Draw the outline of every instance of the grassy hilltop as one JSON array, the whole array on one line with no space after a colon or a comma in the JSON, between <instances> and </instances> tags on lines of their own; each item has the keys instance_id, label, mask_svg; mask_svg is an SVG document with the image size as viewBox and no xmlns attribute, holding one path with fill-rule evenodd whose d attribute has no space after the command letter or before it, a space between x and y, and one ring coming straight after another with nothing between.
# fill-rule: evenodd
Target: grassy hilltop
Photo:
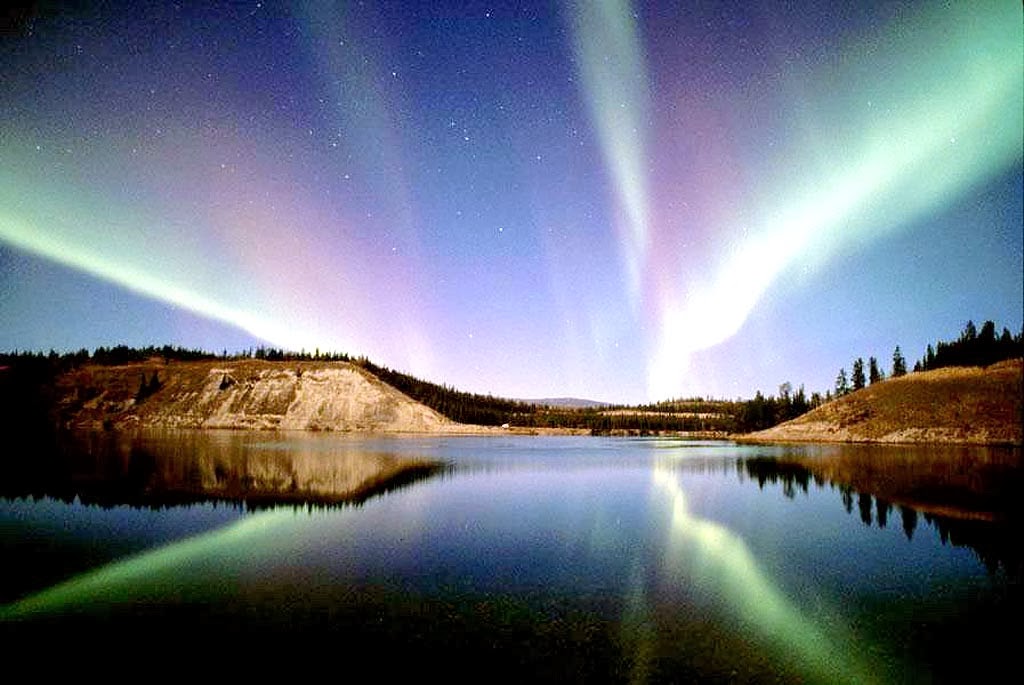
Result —
<instances>
[{"instance_id":1,"label":"grassy hilltop","mask_svg":"<svg viewBox=\"0 0 1024 685\"><path fill-rule=\"evenodd\" d=\"M1022 379L1024 375L1024 359L1011 359L985 367L949 367L914 373L876 383L827 403L797 418L765 430L749 434L743 438L752 441L1004 444L1020 445L1022 441Z\"/></svg>"}]
</instances>

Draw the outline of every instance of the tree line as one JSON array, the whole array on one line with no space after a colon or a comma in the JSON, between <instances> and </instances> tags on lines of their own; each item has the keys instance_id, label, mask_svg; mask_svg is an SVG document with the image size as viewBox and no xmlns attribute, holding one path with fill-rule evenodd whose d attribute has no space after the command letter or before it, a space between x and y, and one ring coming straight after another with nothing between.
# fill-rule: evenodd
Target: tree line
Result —
<instances>
[{"instance_id":1,"label":"tree line","mask_svg":"<svg viewBox=\"0 0 1024 685\"><path fill-rule=\"evenodd\" d=\"M358 366L400 391L454 421L467 424L535 428L557 427L589 430L595 434L609 433L712 432L739 433L761 430L799 416L835 398L884 380L888 375L875 357L855 359L849 377L842 367L832 390L808 395L802 384L796 388L788 381L779 386L778 395L764 395L759 389L752 399L721 400L700 398L678 399L643 405L609 405L583 408L553 407L463 391L381 366L362 356L354 358L340 352L291 352L278 348L261 346L228 354L168 345L136 348L119 345L67 353L17 352L0 354L0 412L16 426L30 417L35 421L46 415L53 402L53 381L58 375L84 364L121 365L159 358L165 361L241 360L250 359L278 362L344 361ZM997 337L994 322L986 321L979 332L969 320L957 340L929 344L923 358L914 364L914 372L956 365L986 365L1006 359L1024 356L1024 332L1013 337L1006 327ZM893 351L889 376L898 377L907 374L907 362L898 344ZM149 379L141 377L137 400L145 399L161 386L156 373Z\"/></svg>"},{"instance_id":2,"label":"tree line","mask_svg":"<svg viewBox=\"0 0 1024 685\"><path fill-rule=\"evenodd\" d=\"M740 401L707 400L699 398L636 406L616 405L583 408L550 406L458 390L448 385L434 383L375 363L364 357L351 357L345 353L313 351L291 352L271 347L258 347L229 354L166 345L135 348L123 345L65 353L20 352L0 353L0 392L7 418L29 413L37 419L46 417L54 402L54 381L57 376L85 364L122 365L159 359L165 362L254 359L275 362L345 361L358 366L412 398L456 422L476 425L533 428L559 427L586 430L596 434L613 433L651 434L664 432L693 431L733 432L745 424ZM141 375L136 400L144 401L161 387L159 375L155 372L150 376ZM771 416L780 415L773 407ZM12 426L21 422L12 419Z\"/></svg>"},{"instance_id":3,"label":"tree line","mask_svg":"<svg viewBox=\"0 0 1024 685\"><path fill-rule=\"evenodd\" d=\"M997 337L995 324L991 321L985 321L980 332L976 329L974 322L969 320L958 338L951 341L937 341L934 347L929 344L922 358L915 363L914 371L929 370L952 366L987 366L1007 359L1024 357L1024 329L1014 337L1007 328L1003 327L1001 334Z\"/></svg>"},{"instance_id":4,"label":"tree line","mask_svg":"<svg viewBox=\"0 0 1024 685\"><path fill-rule=\"evenodd\" d=\"M876 358L872 356L868 361L868 371L865 375L865 364L863 358L859 357L853 361L851 377L847 377L845 367L841 368L835 382L835 397L839 397L861 389L867 385L877 383L886 379L886 374ZM891 373L894 378L906 375L906 360L898 344L893 351ZM832 399L831 394L827 399Z\"/></svg>"},{"instance_id":5,"label":"tree line","mask_svg":"<svg viewBox=\"0 0 1024 685\"><path fill-rule=\"evenodd\" d=\"M363 357L351 361L414 399L455 421L477 425L528 428L569 428L589 431L594 434L627 432L641 435L668 432L690 432L699 431L732 432L735 426L735 403L700 399L682 400L638 406L610 405L595 407L558 407L460 391L446 385L440 385L375 364Z\"/></svg>"},{"instance_id":6,"label":"tree line","mask_svg":"<svg viewBox=\"0 0 1024 685\"><path fill-rule=\"evenodd\" d=\"M1007 328L1003 327L1001 334L997 337L995 323L987 320L979 333L973 321L969 320L958 338L951 341L937 341L935 345L929 344L922 358L913 365L913 372L917 372L952 366L978 366L983 367L1008 359L1024 357L1024 329L1014 337ZM875 357L869 357L866 375L864 359L859 357L853 361L851 375L847 376L845 367L841 368L835 382L834 391L837 398L886 379L886 375ZM907 374L907 363L898 344L892 355L891 377L899 377Z\"/></svg>"},{"instance_id":7,"label":"tree line","mask_svg":"<svg viewBox=\"0 0 1024 685\"><path fill-rule=\"evenodd\" d=\"M780 385L778 397L764 396L759 389L752 400L736 401L734 432L748 432L762 430L797 417L821 405L828 400L818 392L814 392L808 398L802 384L794 393L791 383L787 382Z\"/></svg>"}]
</instances>

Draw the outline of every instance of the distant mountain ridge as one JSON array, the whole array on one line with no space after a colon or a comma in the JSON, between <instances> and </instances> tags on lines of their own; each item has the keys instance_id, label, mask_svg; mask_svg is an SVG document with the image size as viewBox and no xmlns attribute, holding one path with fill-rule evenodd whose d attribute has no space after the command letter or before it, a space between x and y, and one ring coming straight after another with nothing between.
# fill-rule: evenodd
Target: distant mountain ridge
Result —
<instances>
[{"instance_id":1,"label":"distant mountain ridge","mask_svg":"<svg viewBox=\"0 0 1024 685\"><path fill-rule=\"evenodd\" d=\"M571 397L560 397L556 398L528 399L520 399L516 401L528 404L552 407L585 409L611 406L611 403Z\"/></svg>"}]
</instances>

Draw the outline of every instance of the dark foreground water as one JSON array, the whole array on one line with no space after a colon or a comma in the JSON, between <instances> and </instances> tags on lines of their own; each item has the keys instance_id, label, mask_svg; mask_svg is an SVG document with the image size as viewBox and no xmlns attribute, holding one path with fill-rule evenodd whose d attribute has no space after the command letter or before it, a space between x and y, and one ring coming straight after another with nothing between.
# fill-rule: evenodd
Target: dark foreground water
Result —
<instances>
[{"instance_id":1,"label":"dark foreground water","mask_svg":"<svg viewBox=\"0 0 1024 685\"><path fill-rule=\"evenodd\" d=\"M674 440L552 437L362 438L352 436L181 433L101 441L56 456L13 453L0 475L0 545L4 559L0 611L8 666L41 645L55 656L77 647L112 664L142 661L148 669L189 671L197 654L229 673L267 674L278 668L296 676L312 664L327 664L335 675L369 667L376 677L491 681L774 682L924 682L984 679L1005 667L1017 672L1021 617L1020 451L856 448L856 465L875 471L855 489L791 461L835 458L854 448L775 448ZM339 503L334 493L364 458L386 461L405 456L442 462L445 468L354 504ZM967 513L954 507L937 517L936 464L952 463L948 476L974 486L999 483L993 507L973 493ZM908 469L916 458L930 463L925 489L906 502ZM283 497L260 495L257 484L270 482ZM963 464L984 463L977 476Z\"/></svg>"}]
</instances>

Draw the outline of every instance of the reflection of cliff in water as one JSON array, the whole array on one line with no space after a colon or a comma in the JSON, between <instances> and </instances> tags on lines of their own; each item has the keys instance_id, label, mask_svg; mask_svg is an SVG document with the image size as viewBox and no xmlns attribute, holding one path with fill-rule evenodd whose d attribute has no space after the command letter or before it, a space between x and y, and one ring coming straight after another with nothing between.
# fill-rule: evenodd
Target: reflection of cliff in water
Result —
<instances>
[{"instance_id":1,"label":"reflection of cliff in water","mask_svg":"<svg viewBox=\"0 0 1024 685\"><path fill-rule=\"evenodd\" d=\"M959 469L953 469L954 476L948 485L951 494L950 503L943 503L941 482L933 475L920 486L928 496L927 504L912 504L921 500L906 494L917 492L906 468L898 468L886 475L884 458L874 461L872 479L878 488L872 491L863 486L868 480L861 478L861 489L823 474L837 471L824 460L801 463L786 458L756 457L736 462L740 478L755 480L763 490L766 483L781 486L783 495L793 499L799 491L807 494L812 484L817 489L829 488L837 493L848 514L856 514L865 525L881 528L899 524L908 540L913 539L921 519L935 530L944 544L971 548L992 574L1001 569L1012 579L1018 582L1024 578L1024 552L1020 543L1024 536L1019 497L1010 497L1014 486L1019 494L1020 468L1005 474L998 486L987 491L979 485L990 481L984 474L975 478L969 498L964 497ZM958 507L966 498L976 507L968 509Z\"/></svg>"},{"instance_id":2,"label":"reflection of cliff in water","mask_svg":"<svg viewBox=\"0 0 1024 685\"><path fill-rule=\"evenodd\" d=\"M0 490L3 497L45 497L106 507L124 505L155 508L221 501L252 509L287 504L316 507L358 502L436 473L441 467L436 462L371 451L314 436L288 440L287 444L268 442L266 434L255 437L241 432L172 431L137 435L117 433L89 433L63 436L58 440L44 443L35 453L20 455L3 463Z\"/></svg>"}]
</instances>

